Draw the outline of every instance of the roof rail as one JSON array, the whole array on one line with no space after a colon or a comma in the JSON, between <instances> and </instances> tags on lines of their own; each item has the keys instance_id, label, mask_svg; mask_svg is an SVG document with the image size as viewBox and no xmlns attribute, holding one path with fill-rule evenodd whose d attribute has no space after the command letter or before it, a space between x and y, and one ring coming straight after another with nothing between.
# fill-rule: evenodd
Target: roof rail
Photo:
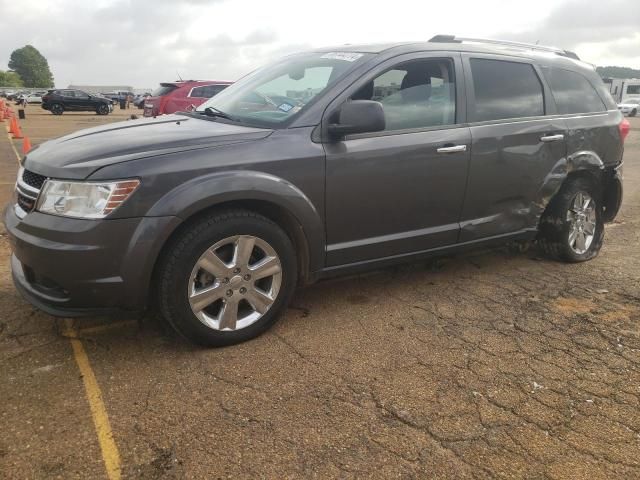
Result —
<instances>
[{"instance_id":1,"label":"roof rail","mask_svg":"<svg viewBox=\"0 0 640 480\"><path fill-rule=\"evenodd\" d=\"M459 37L452 35L436 35L429 40L429 42L438 43L460 43L465 42L480 43L509 46L517 48L551 52L563 56L575 59L580 60L577 54L573 52L554 47L545 46L518 42L489 39L477 38Z\"/></svg>"}]
</instances>

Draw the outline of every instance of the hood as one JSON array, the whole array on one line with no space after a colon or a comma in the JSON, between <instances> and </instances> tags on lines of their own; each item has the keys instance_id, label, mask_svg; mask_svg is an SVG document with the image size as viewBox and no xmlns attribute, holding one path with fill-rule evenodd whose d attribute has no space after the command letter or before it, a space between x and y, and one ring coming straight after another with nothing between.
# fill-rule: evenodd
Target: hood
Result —
<instances>
[{"instance_id":1,"label":"hood","mask_svg":"<svg viewBox=\"0 0 640 480\"><path fill-rule=\"evenodd\" d=\"M273 130L253 128L182 115L168 115L156 118L147 118L115 123L78 131L66 136L48 141L35 148L25 157L24 168L49 177L72 179L85 179L99 168L117 163L148 157L197 149L201 149L260 139L268 136Z\"/></svg>"},{"instance_id":2,"label":"hood","mask_svg":"<svg viewBox=\"0 0 640 480\"><path fill-rule=\"evenodd\" d=\"M639 104L627 103L622 103L618 104L619 109L620 108L640 108L640 106Z\"/></svg>"}]
</instances>

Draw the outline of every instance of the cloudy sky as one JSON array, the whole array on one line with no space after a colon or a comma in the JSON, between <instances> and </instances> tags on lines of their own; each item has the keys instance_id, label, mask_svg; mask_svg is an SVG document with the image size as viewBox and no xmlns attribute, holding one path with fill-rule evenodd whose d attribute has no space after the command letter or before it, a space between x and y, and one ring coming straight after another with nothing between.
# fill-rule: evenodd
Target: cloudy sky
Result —
<instances>
[{"instance_id":1,"label":"cloudy sky","mask_svg":"<svg viewBox=\"0 0 640 480\"><path fill-rule=\"evenodd\" d=\"M48 60L58 87L70 84L128 85L155 88L159 82L176 79L178 73L183 78L233 80L276 57L309 48L332 45L427 39L438 33L507 39L559 46L576 51L583 60L599 65L616 65L640 68L640 0L458 0L454 1L398 0L385 2L369 0L93 0L0 0L0 69L5 69L12 50L32 43Z\"/></svg>"}]
</instances>

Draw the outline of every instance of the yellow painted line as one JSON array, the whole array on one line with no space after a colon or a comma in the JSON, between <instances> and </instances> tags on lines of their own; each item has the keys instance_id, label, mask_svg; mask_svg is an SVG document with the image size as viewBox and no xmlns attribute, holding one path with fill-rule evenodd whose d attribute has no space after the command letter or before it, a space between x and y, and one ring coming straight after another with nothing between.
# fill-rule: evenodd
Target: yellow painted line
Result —
<instances>
[{"instance_id":1,"label":"yellow painted line","mask_svg":"<svg viewBox=\"0 0 640 480\"><path fill-rule=\"evenodd\" d=\"M115 441L100 388L95 375L91 367L88 356L71 320L66 319L66 335L70 340L76 362L82 376L85 392L90 408L108 478L110 480L121 480L121 464L119 452ZM20 157L17 151L14 146L13 148L19 162ZM8 133L9 141L13 145L11 137Z\"/></svg>"},{"instance_id":2,"label":"yellow painted line","mask_svg":"<svg viewBox=\"0 0 640 480\"><path fill-rule=\"evenodd\" d=\"M119 451L116 445L101 391L94 373L92 369L86 352L82 343L77 337L77 332L74 328L71 320L66 319L66 334L70 339L76 362L81 373L95 428L98 438L107 475L110 480L121 480L121 467Z\"/></svg>"},{"instance_id":3,"label":"yellow painted line","mask_svg":"<svg viewBox=\"0 0 640 480\"><path fill-rule=\"evenodd\" d=\"M112 322L102 325L99 325L91 327L81 328L77 329L77 332L81 334L89 334L98 333L110 330L137 324L137 320L124 320L120 321Z\"/></svg>"},{"instance_id":4,"label":"yellow painted line","mask_svg":"<svg viewBox=\"0 0 640 480\"><path fill-rule=\"evenodd\" d=\"M14 144L13 141L12 135L9 133L8 126L7 129L7 136L9 140L9 144L10 144L16 156L18 163L20 163L20 161L21 157Z\"/></svg>"}]
</instances>

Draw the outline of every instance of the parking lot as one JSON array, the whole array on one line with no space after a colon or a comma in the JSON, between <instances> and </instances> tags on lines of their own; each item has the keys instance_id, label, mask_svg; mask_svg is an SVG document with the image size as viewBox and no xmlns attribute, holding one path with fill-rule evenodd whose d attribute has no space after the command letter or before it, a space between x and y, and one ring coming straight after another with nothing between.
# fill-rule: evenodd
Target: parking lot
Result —
<instances>
[{"instance_id":1,"label":"parking lot","mask_svg":"<svg viewBox=\"0 0 640 480\"><path fill-rule=\"evenodd\" d=\"M199 349L180 340L151 315L140 318L57 320L34 309L19 297L11 282L8 239L0 235L0 478L430 478L640 478L640 118L631 118L632 131L625 145L625 203L615 222L607 226L605 245L596 260L580 264L563 264L543 259L534 248L521 253L509 248L474 252L321 283L298 291L288 312L274 328L254 341L223 349ZM118 110L105 117L89 113L66 113L59 117L31 105L21 126L33 144L80 129L141 115L140 109ZM22 142L0 134L0 201L10 202Z\"/></svg>"}]
</instances>

